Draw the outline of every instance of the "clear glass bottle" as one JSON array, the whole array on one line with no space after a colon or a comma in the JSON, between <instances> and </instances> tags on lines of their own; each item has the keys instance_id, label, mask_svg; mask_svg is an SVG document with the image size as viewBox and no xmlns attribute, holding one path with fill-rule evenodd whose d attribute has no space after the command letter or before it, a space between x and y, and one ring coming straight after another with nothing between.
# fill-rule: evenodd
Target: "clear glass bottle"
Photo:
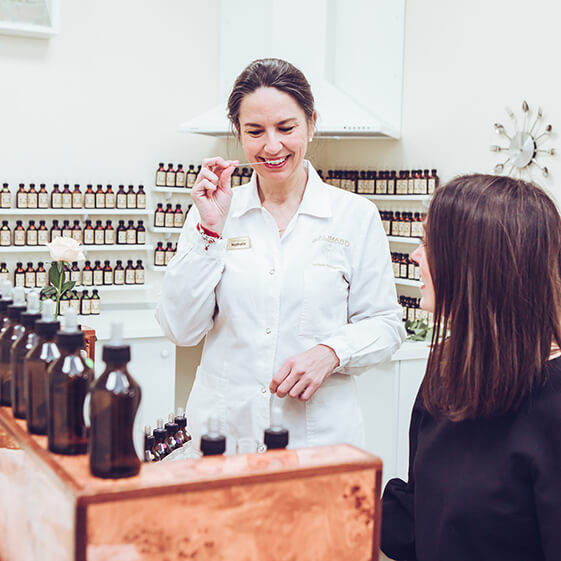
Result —
<instances>
[{"instance_id":1,"label":"clear glass bottle","mask_svg":"<svg viewBox=\"0 0 561 561\"><path fill-rule=\"evenodd\" d=\"M283 449L287 447L289 442L289 432L283 425L282 410L278 405L274 405L271 409L271 416L270 414L271 423L270 427L264 430L264 443L268 450L275 449Z\"/></svg>"},{"instance_id":2,"label":"clear glass bottle","mask_svg":"<svg viewBox=\"0 0 561 561\"><path fill-rule=\"evenodd\" d=\"M11 348L13 344L23 332L24 328L21 324L20 319L21 313L26 310L25 299L25 292L23 287L16 287L13 292L13 304L9 305L7 309L7 320L0 333L0 405L11 405Z\"/></svg>"},{"instance_id":3,"label":"clear glass bottle","mask_svg":"<svg viewBox=\"0 0 561 561\"><path fill-rule=\"evenodd\" d=\"M107 364L105 370L93 385L90 404L90 412L91 424L89 446L90 471L94 476L106 478L118 478L135 476L140 470L141 462L135 450L133 438L133 430L136 416L141 399L141 389L128 370L127 366L130 360L130 346L123 341L123 323L113 323L111 327L111 342L103 346L102 360Z\"/></svg>"},{"instance_id":4,"label":"clear glass bottle","mask_svg":"<svg viewBox=\"0 0 561 561\"><path fill-rule=\"evenodd\" d=\"M24 390L26 410L25 415L29 433L45 435L47 431L47 371L50 364L61 356L55 341L56 334L60 328L60 324L55 318L55 302L46 299L42 304L42 317L35 322L36 339L34 345L24 359Z\"/></svg>"},{"instance_id":5,"label":"clear glass bottle","mask_svg":"<svg viewBox=\"0 0 561 561\"><path fill-rule=\"evenodd\" d=\"M223 455L226 449L226 438L220 431L220 427L219 418L214 415L210 415L208 422L208 428L207 433L201 436L200 446L200 450L203 456L214 455Z\"/></svg>"},{"instance_id":6,"label":"clear glass bottle","mask_svg":"<svg viewBox=\"0 0 561 561\"><path fill-rule=\"evenodd\" d=\"M27 354L35 345L37 338L35 328L35 321L41 318L41 314L39 311L39 295L35 292L31 292L28 297L28 301L27 310L21 313L20 322L23 328L19 336L12 345L11 350L10 362L11 366L11 400L14 417L24 419L26 415L25 383L24 374L24 359Z\"/></svg>"},{"instance_id":7,"label":"clear glass bottle","mask_svg":"<svg viewBox=\"0 0 561 561\"><path fill-rule=\"evenodd\" d=\"M74 310L69 309L64 316L64 324L63 329L57 332L56 342L61 354L56 360L52 362L48 370L47 412L48 420L47 426L48 447L51 452L71 455L85 453L87 449L87 430L83 416L84 402L94 377L93 371L90 365L91 360L86 358L84 348L85 344L83 332L77 327L77 316Z\"/></svg>"}]
</instances>

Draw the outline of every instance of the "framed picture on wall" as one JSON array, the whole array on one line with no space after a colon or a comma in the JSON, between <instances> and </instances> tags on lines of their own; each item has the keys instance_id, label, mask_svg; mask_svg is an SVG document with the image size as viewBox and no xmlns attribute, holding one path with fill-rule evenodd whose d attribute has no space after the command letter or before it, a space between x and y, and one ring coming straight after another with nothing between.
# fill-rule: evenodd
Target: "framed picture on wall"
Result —
<instances>
[{"instance_id":1,"label":"framed picture on wall","mask_svg":"<svg viewBox=\"0 0 561 561\"><path fill-rule=\"evenodd\" d=\"M54 35L58 32L59 20L59 0L0 0L0 34L14 35L41 38L48 38Z\"/></svg>"}]
</instances>

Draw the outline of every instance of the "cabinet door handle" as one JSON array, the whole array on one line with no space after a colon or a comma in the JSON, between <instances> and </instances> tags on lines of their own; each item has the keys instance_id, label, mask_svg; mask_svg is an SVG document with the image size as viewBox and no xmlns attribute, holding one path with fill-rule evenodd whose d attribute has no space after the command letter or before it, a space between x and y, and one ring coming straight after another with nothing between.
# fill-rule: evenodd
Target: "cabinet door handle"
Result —
<instances>
[{"instance_id":1,"label":"cabinet door handle","mask_svg":"<svg viewBox=\"0 0 561 561\"><path fill-rule=\"evenodd\" d=\"M170 355L169 350L164 348L160 352L160 354L162 358L166 358Z\"/></svg>"}]
</instances>

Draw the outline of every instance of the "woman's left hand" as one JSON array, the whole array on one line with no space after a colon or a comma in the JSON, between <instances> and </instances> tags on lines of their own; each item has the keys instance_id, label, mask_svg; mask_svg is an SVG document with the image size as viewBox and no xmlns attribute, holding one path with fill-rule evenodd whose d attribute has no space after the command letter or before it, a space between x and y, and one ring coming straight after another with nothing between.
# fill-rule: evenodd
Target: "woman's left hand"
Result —
<instances>
[{"instance_id":1,"label":"woman's left hand","mask_svg":"<svg viewBox=\"0 0 561 561\"><path fill-rule=\"evenodd\" d=\"M279 398L287 396L305 401L310 399L325 380L339 364L339 359L334 350L327 346L319 344L303 353L293 356L286 360L279 370L273 377L269 387L272 394L276 393Z\"/></svg>"}]
</instances>

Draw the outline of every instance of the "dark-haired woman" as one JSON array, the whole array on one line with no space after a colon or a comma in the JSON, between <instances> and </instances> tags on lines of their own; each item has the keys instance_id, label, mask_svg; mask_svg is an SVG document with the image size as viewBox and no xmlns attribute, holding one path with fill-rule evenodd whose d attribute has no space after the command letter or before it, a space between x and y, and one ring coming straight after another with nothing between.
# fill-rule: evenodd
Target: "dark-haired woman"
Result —
<instances>
[{"instance_id":1,"label":"dark-haired woman","mask_svg":"<svg viewBox=\"0 0 561 561\"><path fill-rule=\"evenodd\" d=\"M423 284L421 307L434 312L435 329L425 377L413 409L410 428L410 454L408 483L395 479L388 482L383 499L382 550L393 559L413 561L556 561L561 559L561 359L558 352L561 341L561 221L555 203L537 186L506 177L475 175L456 178L436 192L430 206L425 227L426 243L412 255L419 263Z\"/></svg>"},{"instance_id":2,"label":"dark-haired woman","mask_svg":"<svg viewBox=\"0 0 561 561\"><path fill-rule=\"evenodd\" d=\"M393 280L389 250L377 209L368 200L324 184L305 156L317 120L310 86L301 72L285 60L265 59L252 62L237 78L228 102L229 117L249 163L255 163L252 181L232 191L229 179L238 162L216 157L204 161L192 193L194 203L179 240L177 253L166 270L158 313L159 321L167 336L178 345L194 345L206 336L202 358L187 406L189 425L196 446L210 413L218 414L230 451L239 437L261 440L269 422L271 395L287 398L279 401L290 436L290 446L298 447L342 442L363 445L363 426L354 376L366 367L387 360L399 346L404 336Z\"/></svg>"}]
</instances>

